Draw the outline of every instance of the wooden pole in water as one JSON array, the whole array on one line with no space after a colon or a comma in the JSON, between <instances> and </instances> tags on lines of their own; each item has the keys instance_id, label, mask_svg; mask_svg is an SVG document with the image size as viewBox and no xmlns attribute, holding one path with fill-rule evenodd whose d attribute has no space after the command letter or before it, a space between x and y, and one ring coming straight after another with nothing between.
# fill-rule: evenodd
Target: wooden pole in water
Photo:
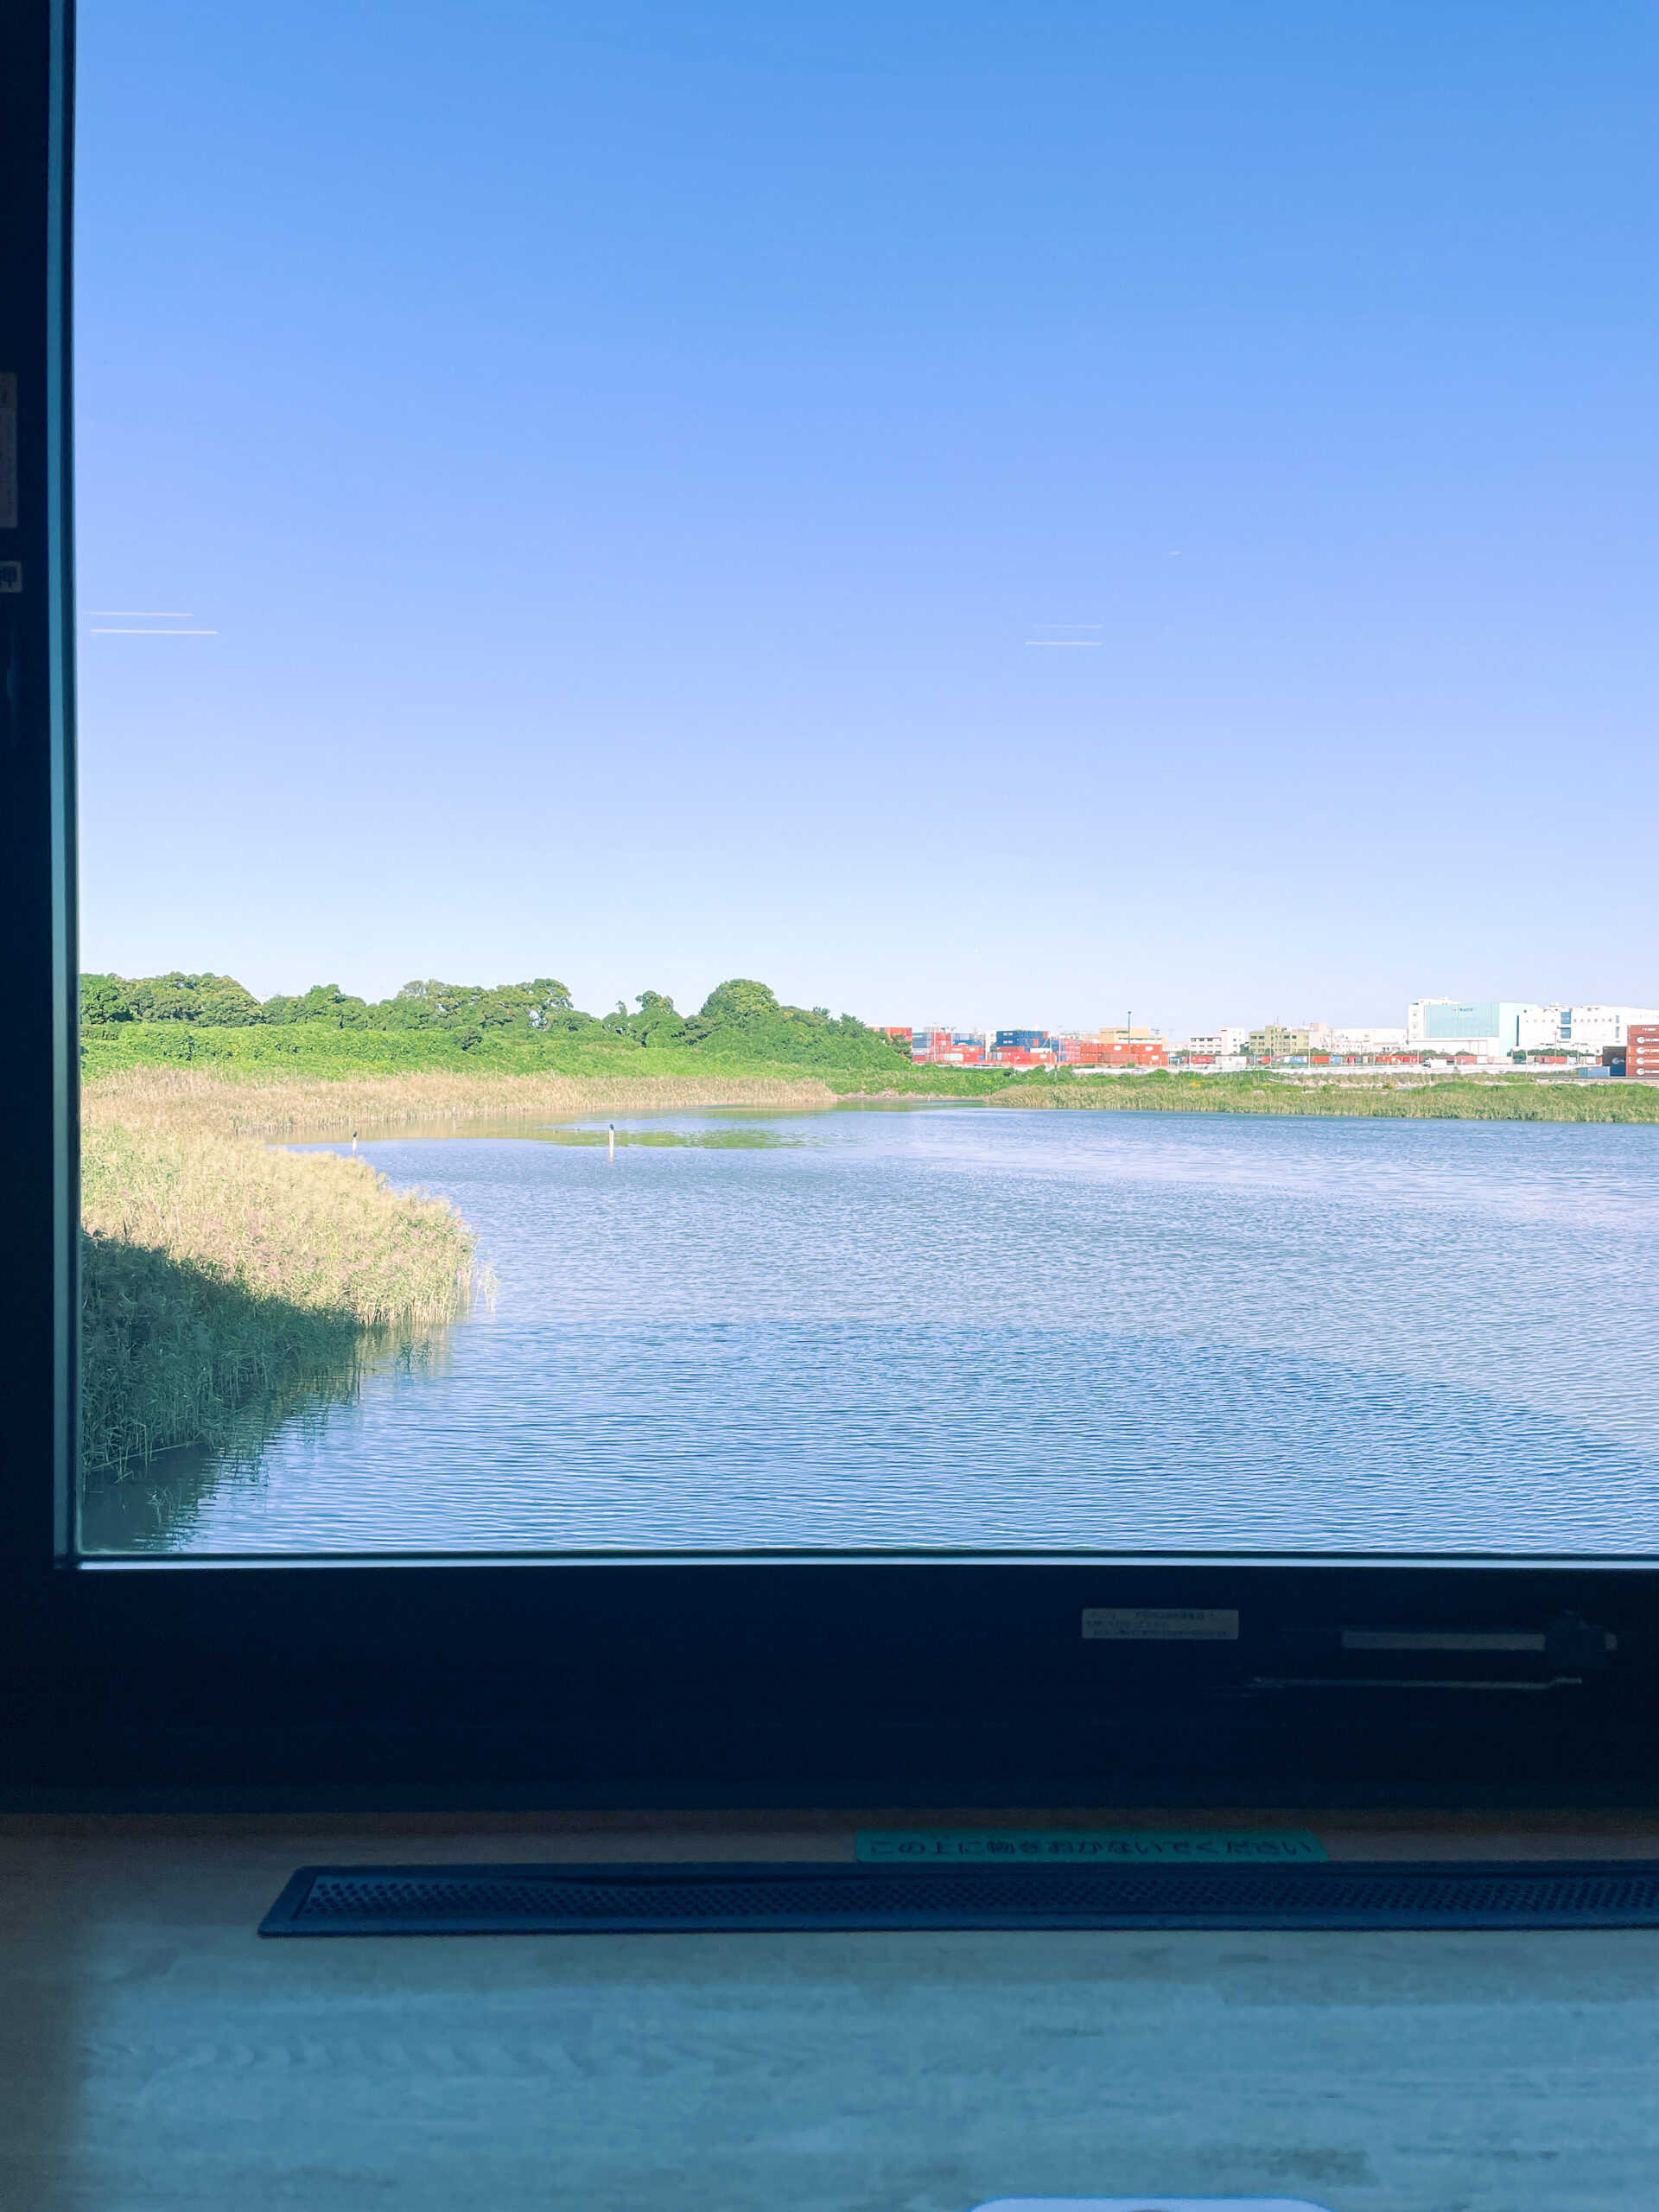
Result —
<instances>
[{"instance_id":1,"label":"wooden pole in water","mask_svg":"<svg viewBox=\"0 0 1659 2212\"><path fill-rule=\"evenodd\" d=\"M615 1148L615 1133L614 1123L611 1122L609 1127L608 1160L613 1163Z\"/></svg>"}]
</instances>

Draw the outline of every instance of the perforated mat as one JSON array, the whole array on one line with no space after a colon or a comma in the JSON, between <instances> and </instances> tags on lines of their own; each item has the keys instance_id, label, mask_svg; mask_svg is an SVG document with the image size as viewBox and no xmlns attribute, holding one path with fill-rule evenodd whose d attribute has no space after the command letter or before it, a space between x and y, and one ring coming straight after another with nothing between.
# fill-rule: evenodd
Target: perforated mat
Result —
<instances>
[{"instance_id":1,"label":"perforated mat","mask_svg":"<svg viewBox=\"0 0 1659 2212\"><path fill-rule=\"evenodd\" d=\"M838 1863L315 1866L299 1869L260 1926L262 1936L995 1929L1519 1929L1659 1926L1659 1861L1519 1863L1337 1864L1227 1867L1149 1866L907 1868Z\"/></svg>"}]
</instances>

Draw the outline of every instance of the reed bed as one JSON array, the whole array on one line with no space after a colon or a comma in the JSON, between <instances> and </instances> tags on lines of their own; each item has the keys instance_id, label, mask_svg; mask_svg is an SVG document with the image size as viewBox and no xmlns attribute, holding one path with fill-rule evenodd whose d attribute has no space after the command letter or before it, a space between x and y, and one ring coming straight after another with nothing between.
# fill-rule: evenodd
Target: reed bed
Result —
<instances>
[{"instance_id":1,"label":"reed bed","mask_svg":"<svg viewBox=\"0 0 1659 2212\"><path fill-rule=\"evenodd\" d=\"M448 1204L418 1193L396 1193L367 1163L328 1154L298 1155L203 1130L99 1118L83 1124L82 1227L122 1244L156 1249L257 1296L275 1297L302 1310L346 1314L362 1326L428 1325L453 1318L469 1278L474 1239Z\"/></svg>"},{"instance_id":2,"label":"reed bed","mask_svg":"<svg viewBox=\"0 0 1659 2212\"><path fill-rule=\"evenodd\" d=\"M84 1095L84 1119L163 1122L174 1132L227 1136L277 1136L300 1130L340 1135L436 1124L616 1112L636 1114L726 1105L757 1108L829 1108L836 1093L818 1080L705 1075L595 1079L552 1075L469 1075L435 1071L340 1078L281 1077L267 1083L228 1080L205 1070L144 1068L113 1074L90 1084Z\"/></svg>"},{"instance_id":3,"label":"reed bed","mask_svg":"<svg viewBox=\"0 0 1659 2212\"><path fill-rule=\"evenodd\" d=\"M256 1296L152 1248L128 1245L111 1236L82 1234L81 1438L84 1470L121 1476L170 1447L195 1443L221 1447L259 1433L298 1407L347 1398L357 1387L366 1334L349 1313L295 1307L278 1299Z\"/></svg>"},{"instance_id":4,"label":"reed bed","mask_svg":"<svg viewBox=\"0 0 1659 2212\"><path fill-rule=\"evenodd\" d=\"M1232 1083L1222 1077L1144 1078L1113 1077L1046 1084L1023 1084L992 1094L991 1106L1095 1110L1239 1114L1258 1116L1444 1119L1564 1123L1659 1123L1659 1090L1645 1084L1573 1084L1512 1078L1481 1081L1445 1079L1362 1085L1348 1081L1321 1084L1272 1078Z\"/></svg>"},{"instance_id":5,"label":"reed bed","mask_svg":"<svg viewBox=\"0 0 1659 2212\"><path fill-rule=\"evenodd\" d=\"M331 1154L294 1154L228 1132L223 1116L188 1096L111 1095L90 1091L82 1115L83 1329L83 1463L89 1468L124 1465L176 1445L221 1437L239 1409L257 1400L281 1408L304 1396L340 1395L352 1389L365 1344L411 1337L452 1319L475 1289L489 1287L475 1271L474 1234L445 1201L396 1191L366 1163Z\"/></svg>"}]
</instances>

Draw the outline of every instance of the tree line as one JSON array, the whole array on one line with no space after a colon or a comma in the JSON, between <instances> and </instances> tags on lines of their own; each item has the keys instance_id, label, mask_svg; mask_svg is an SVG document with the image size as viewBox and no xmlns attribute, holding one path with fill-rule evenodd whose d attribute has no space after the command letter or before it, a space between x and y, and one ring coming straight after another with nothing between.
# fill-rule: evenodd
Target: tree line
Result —
<instances>
[{"instance_id":1,"label":"tree line","mask_svg":"<svg viewBox=\"0 0 1659 2212\"><path fill-rule=\"evenodd\" d=\"M411 981L388 999L370 1002L331 983L260 1001L232 976L177 971L142 979L94 973L79 979L82 1029L107 1034L127 1024L175 1023L215 1028L315 1024L339 1029L442 1033L465 1051L490 1034L630 1043L649 1049L695 1047L720 1040L759 1058L841 1059L893 1057L908 1062L908 1049L849 1014L783 1004L768 987L752 979L731 979L715 987L696 1014L681 1014L670 995L648 989L601 1017L577 1009L565 984L551 977L493 987L454 985L433 979Z\"/></svg>"}]
</instances>

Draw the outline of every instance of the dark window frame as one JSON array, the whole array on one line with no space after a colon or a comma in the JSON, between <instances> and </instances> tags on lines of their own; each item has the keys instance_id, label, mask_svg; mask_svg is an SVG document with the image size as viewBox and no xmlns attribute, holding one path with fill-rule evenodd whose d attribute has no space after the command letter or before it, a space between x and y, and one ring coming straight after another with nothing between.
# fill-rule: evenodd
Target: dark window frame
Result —
<instances>
[{"instance_id":1,"label":"dark window frame","mask_svg":"<svg viewBox=\"0 0 1659 2212\"><path fill-rule=\"evenodd\" d=\"M18 985L6 1109L18 1244L3 1287L10 1430L0 1474L0 1806L969 1807L1651 1804L1659 1792L1659 1560L1335 1556L677 1558L118 1563L75 1559L72 1533L79 1281L70 313L73 0L0 0L0 366L20 376L22 518L14 542L27 588L0 601L8 722L0 901ZM1321 1685L1344 1625L1532 1628L1573 1611L1615 1633L1618 1653L1575 1689L1439 1691ZM1079 1613L1100 1605L1238 1608L1237 1643L1085 1643Z\"/></svg>"}]
</instances>

